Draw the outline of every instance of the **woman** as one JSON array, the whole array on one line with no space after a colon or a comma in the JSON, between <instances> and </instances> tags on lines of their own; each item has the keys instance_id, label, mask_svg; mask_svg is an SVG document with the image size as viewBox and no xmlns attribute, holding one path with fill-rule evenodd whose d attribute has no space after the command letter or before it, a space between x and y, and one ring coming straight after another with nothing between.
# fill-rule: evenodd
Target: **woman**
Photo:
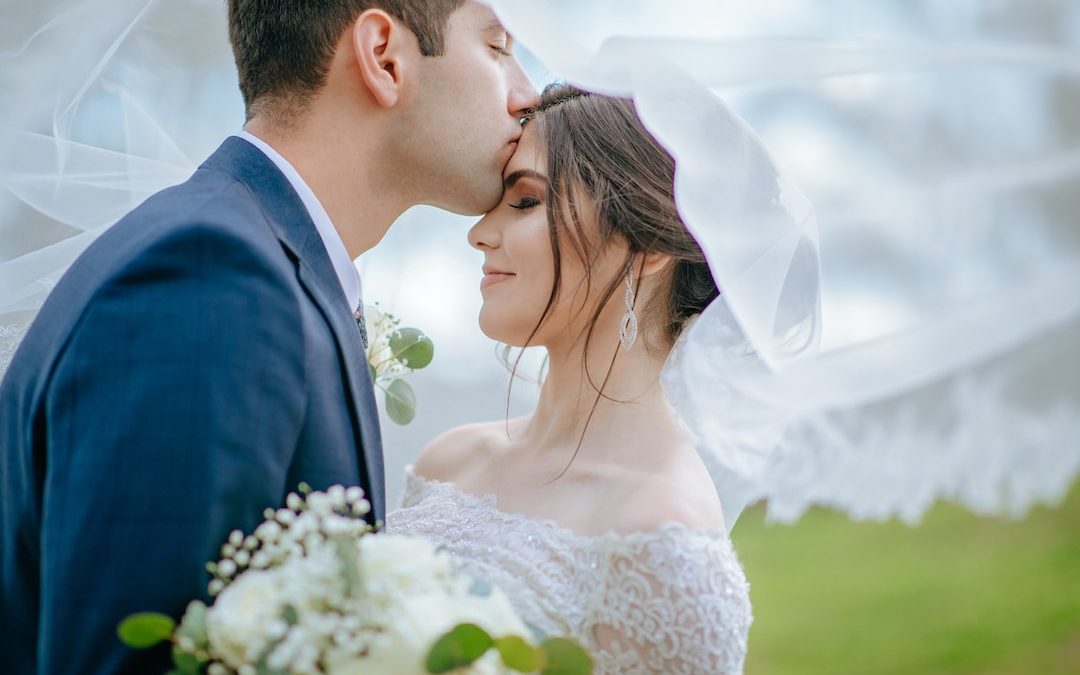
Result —
<instances>
[{"instance_id":1,"label":"woman","mask_svg":"<svg viewBox=\"0 0 1080 675\"><path fill-rule=\"evenodd\" d=\"M599 673L736 673L742 670L751 615L747 583L727 533L719 497L699 456L681 431L660 387L660 371L686 323L719 295L701 251L678 217L673 196L674 162L640 124L632 103L553 84L527 122L519 146L504 172L504 198L469 233L470 244L485 254L480 327L489 337L515 347L545 346L550 364L535 412L522 418L457 428L435 439L407 472L404 507L388 517L388 530L428 537L447 547L472 574L495 583L508 593L527 622L544 634L572 634L593 653Z\"/></svg>"}]
</instances>

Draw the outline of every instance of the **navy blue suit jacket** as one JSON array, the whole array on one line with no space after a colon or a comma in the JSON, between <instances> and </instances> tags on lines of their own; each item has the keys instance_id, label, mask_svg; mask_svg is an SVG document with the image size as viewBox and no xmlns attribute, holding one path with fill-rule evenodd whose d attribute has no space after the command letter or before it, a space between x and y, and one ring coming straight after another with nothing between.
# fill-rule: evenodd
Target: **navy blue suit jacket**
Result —
<instances>
[{"instance_id":1,"label":"navy blue suit jacket","mask_svg":"<svg viewBox=\"0 0 1080 675\"><path fill-rule=\"evenodd\" d=\"M253 530L265 508L282 506L286 494L304 480L317 489L337 483L363 486L373 505L373 521L384 514L384 476L376 405L357 325L321 240L300 199L272 161L244 140L230 137L184 184L158 193L113 226L78 259L51 294L20 347L0 387L0 599L0 667L6 673L161 673L170 665L167 648L134 653L117 641L116 626L129 613L156 610L179 618L190 599L206 598L206 561L215 560L231 529Z\"/></svg>"}]
</instances>

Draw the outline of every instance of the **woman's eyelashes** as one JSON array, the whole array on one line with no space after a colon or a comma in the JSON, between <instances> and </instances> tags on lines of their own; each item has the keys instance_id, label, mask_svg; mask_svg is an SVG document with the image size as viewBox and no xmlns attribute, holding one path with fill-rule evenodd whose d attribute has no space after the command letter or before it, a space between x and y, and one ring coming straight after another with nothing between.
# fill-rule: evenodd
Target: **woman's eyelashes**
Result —
<instances>
[{"instance_id":1,"label":"woman's eyelashes","mask_svg":"<svg viewBox=\"0 0 1080 675\"><path fill-rule=\"evenodd\" d=\"M541 204L540 200L534 197L525 196L521 198L518 202L509 204L509 207L520 210L528 210Z\"/></svg>"}]
</instances>

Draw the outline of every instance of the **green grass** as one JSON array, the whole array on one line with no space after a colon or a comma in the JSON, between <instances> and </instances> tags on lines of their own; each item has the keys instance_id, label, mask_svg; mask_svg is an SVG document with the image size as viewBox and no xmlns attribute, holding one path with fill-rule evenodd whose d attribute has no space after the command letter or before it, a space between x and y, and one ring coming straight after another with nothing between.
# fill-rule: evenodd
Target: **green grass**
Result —
<instances>
[{"instance_id":1,"label":"green grass","mask_svg":"<svg viewBox=\"0 0 1080 675\"><path fill-rule=\"evenodd\" d=\"M1074 675L1080 672L1080 484L1058 508L1038 508L1022 521L976 517L952 505L938 505L916 529L899 523L855 523L832 511L812 510L796 526L766 525L762 508L756 507L743 515L732 535L749 578L755 615L746 670L747 675Z\"/></svg>"}]
</instances>

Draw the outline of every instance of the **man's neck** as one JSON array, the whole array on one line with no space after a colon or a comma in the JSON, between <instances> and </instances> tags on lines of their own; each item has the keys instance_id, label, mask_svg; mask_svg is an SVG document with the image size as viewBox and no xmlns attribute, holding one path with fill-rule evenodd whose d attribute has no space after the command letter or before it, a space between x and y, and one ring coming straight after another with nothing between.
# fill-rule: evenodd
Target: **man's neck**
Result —
<instances>
[{"instance_id":1,"label":"man's neck","mask_svg":"<svg viewBox=\"0 0 1080 675\"><path fill-rule=\"evenodd\" d=\"M351 258L355 259L375 246L385 235L394 221L413 204L383 177L387 174L374 159L380 157L380 150L373 139L342 127L331 120L319 120L315 111L300 124L284 129L267 124L256 118L245 125L245 130L264 141L289 162L312 190L329 216ZM373 158L365 163L357 158Z\"/></svg>"}]
</instances>

